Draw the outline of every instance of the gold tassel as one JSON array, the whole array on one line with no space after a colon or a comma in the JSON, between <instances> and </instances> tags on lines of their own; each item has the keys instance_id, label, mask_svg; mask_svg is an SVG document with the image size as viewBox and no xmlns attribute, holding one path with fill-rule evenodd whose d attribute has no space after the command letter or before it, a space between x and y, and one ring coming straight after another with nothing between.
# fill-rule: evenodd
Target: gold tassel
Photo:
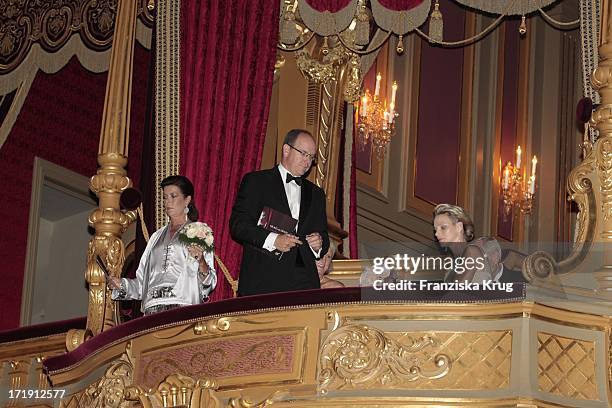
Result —
<instances>
[{"instance_id":1,"label":"gold tassel","mask_svg":"<svg viewBox=\"0 0 612 408\"><path fill-rule=\"evenodd\" d=\"M295 15L293 11L287 10L284 15L284 19L280 36L281 42L288 45L291 45L296 43L299 36L295 21Z\"/></svg>"},{"instance_id":2,"label":"gold tassel","mask_svg":"<svg viewBox=\"0 0 612 408\"><path fill-rule=\"evenodd\" d=\"M355 45L367 45L369 42L370 29L369 18L365 6L360 6L356 17L355 38Z\"/></svg>"},{"instance_id":3,"label":"gold tassel","mask_svg":"<svg viewBox=\"0 0 612 408\"><path fill-rule=\"evenodd\" d=\"M524 15L521 17L521 21L520 25L519 30L520 35L525 35L527 31L526 21L526 17Z\"/></svg>"},{"instance_id":4,"label":"gold tassel","mask_svg":"<svg viewBox=\"0 0 612 408\"><path fill-rule=\"evenodd\" d=\"M434 6L434 10L431 13L429 23L429 36L431 41L436 42L443 42L443 18L442 14L439 9L439 4L437 0Z\"/></svg>"},{"instance_id":5,"label":"gold tassel","mask_svg":"<svg viewBox=\"0 0 612 408\"><path fill-rule=\"evenodd\" d=\"M396 51L398 55L401 55L404 51L403 39L403 35L399 35L399 38L398 43L396 47Z\"/></svg>"}]
</instances>

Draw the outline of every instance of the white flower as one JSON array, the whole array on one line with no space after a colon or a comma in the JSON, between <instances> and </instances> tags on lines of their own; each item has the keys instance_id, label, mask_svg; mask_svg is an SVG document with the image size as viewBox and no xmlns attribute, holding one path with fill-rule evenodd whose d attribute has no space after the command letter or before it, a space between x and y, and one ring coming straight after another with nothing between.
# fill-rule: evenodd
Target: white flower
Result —
<instances>
[{"instance_id":1,"label":"white flower","mask_svg":"<svg viewBox=\"0 0 612 408\"><path fill-rule=\"evenodd\" d=\"M213 242L213 238L212 234L208 234L205 238L204 240L205 242L209 247L212 246Z\"/></svg>"},{"instance_id":2,"label":"white flower","mask_svg":"<svg viewBox=\"0 0 612 408\"><path fill-rule=\"evenodd\" d=\"M186 236L191 239L195 237L196 236L196 232L194 228L187 228L186 232Z\"/></svg>"}]
</instances>

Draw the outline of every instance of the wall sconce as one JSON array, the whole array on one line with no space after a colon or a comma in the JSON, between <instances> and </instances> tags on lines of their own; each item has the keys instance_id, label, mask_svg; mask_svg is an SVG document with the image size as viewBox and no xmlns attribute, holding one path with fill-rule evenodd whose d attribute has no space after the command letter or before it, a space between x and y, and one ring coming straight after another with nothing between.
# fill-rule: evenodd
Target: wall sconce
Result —
<instances>
[{"instance_id":1,"label":"wall sconce","mask_svg":"<svg viewBox=\"0 0 612 408\"><path fill-rule=\"evenodd\" d=\"M537 157L534 155L532 159L531 175L525 184L523 181L523 176L521 168L521 148L519 145L516 151L516 161L514 166L510 161L505 165L502 174L502 183L501 183L504 208L504 221L511 212L514 206L524 214L530 214L533 207L533 200L535 193Z\"/></svg>"},{"instance_id":2,"label":"wall sconce","mask_svg":"<svg viewBox=\"0 0 612 408\"><path fill-rule=\"evenodd\" d=\"M372 97L368 89L366 90L360 100L358 120L357 126L359 134L359 142L362 147L366 145L370 139L379 159L384 158L386 147L395 133L395 120L399 116L395 109L396 92L398 87L396 82L393 81L391 102L388 108L386 101L381 100L379 95L382 76L378 73L376 79L375 95Z\"/></svg>"}]
</instances>

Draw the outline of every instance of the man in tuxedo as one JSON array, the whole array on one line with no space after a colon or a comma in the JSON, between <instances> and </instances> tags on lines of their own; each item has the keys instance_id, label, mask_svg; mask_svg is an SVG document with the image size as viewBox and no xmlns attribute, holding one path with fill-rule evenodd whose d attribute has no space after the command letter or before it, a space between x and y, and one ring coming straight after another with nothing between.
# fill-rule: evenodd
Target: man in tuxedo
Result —
<instances>
[{"instance_id":1,"label":"man in tuxedo","mask_svg":"<svg viewBox=\"0 0 612 408\"><path fill-rule=\"evenodd\" d=\"M324 191L306 179L301 177L311 168L316 157L316 144L311 134L307 130L293 129L286 135L282 149L281 164L271 169L248 173L243 178L230 216L230 228L233 239L243 245L243 257L240 271L238 292L240 296L266 293L319 288L320 284L315 261L328 251L329 245ZM268 207L298 220L297 229L294 233L280 234L268 231L257 225L264 207Z\"/></svg>"}]
</instances>

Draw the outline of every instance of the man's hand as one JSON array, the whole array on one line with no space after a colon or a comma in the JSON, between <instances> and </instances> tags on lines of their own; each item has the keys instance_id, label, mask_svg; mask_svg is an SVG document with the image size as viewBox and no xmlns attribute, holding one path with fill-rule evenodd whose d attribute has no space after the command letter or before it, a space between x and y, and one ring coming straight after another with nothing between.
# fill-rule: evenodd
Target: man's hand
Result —
<instances>
[{"instance_id":1,"label":"man's hand","mask_svg":"<svg viewBox=\"0 0 612 408\"><path fill-rule=\"evenodd\" d=\"M274 245L276 249L282 252L287 252L297 245L301 245L302 243L299 238L293 235L289 234L281 234L283 235L278 235L275 241Z\"/></svg>"},{"instance_id":2,"label":"man's hand","mask_svg":"<svg viewBox=\"0 0 612 408\"><path fill-rule=\"evenodd\" d=\"M323 241L321 235L318 233L313 233L306 236L306 239L309 245L315 252L319 251L322 247Z\"/></svg>"}]
</instances>

